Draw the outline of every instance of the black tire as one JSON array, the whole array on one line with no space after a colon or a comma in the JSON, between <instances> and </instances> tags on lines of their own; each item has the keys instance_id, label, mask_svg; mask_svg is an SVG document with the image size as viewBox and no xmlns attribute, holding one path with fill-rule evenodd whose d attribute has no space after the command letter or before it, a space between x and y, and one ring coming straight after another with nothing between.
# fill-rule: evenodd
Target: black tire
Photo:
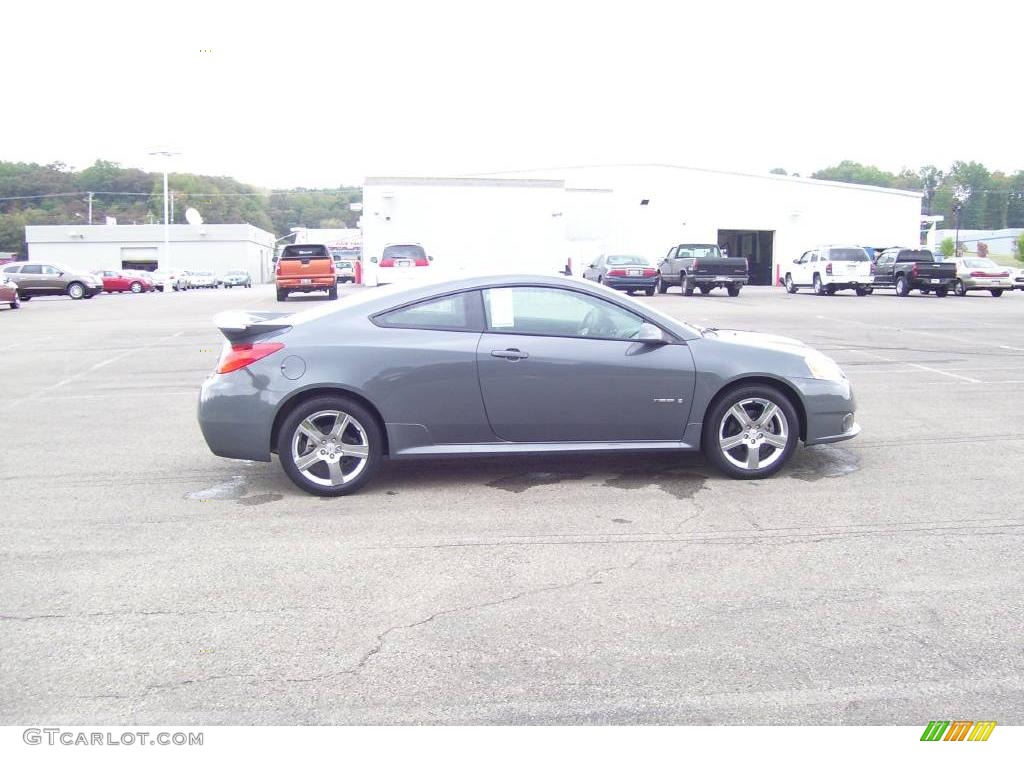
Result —
<instances>
[{"instance_id":1,"label":"black tire","mask_svg":"<svg viewBox=\"0 0 1024 768\"><path fill-rule=\"evenodd\" d=\"M668 285L663 278L659 277L656 284L656 289L659 294L663 294L667 293Z\"/></svg>"},{"instance_id":2,"label":"black tire","mask_svg":"<svg viewBox=\"0 0 1024 768\"><path fill-rule=\"evenodd\" d=\"M9 303L10 309L19 309L21 305L21 299L17 292L15 292L14 299Z\"/></svg>"},{"instance_id":3,"label":"black tire","mask_svg":"<svg viewBox=\"0 0 1024 768\"><path fill-rule=\"evenodd\" d=\"M957 279L954 284L954 293L958 296L966 296L967 292L966 287L961 279Z\"/></svg>"},{"instance_id":4,"label":"black tire","mask_svg":"<svg viewBox=\"0 0 1024 768\"><path fill-rule=\"evenodd\" d=\"M20 301L25 302L29 301L32 297L30 295L22 293L18 293L18 298L19 296Z\"/></svg>"},{"instance_id":5,"label":"black tire","mask_svg":"<svg viewBox=\"0 0 1024 768\"><path fill-rule=\"evenodd\" d=\"M819 274L815 273L813 277L813 290L814 294L820 296L825 295L825 291Z\"/></svg>"},{"instance_id":6,"label":"black tire","mask_svg":"<svg viewBox=\"0 0 1024 768\"><path fill-rule=\"evenodd\" d=\"M653 296L654 294L655 289L653 287L651 288L644 289L644 291L645 295L649 297Z\"/></svg>"},{"instance_id":7,"label":"black tire","mask_svg":"<svg viewBox=\"0 0 1024 768\"><path fill-rule=\"evenodd\" d=\"M895 284L895 291L898 296L905 297L909 295L911 290L909 282L903 274L897 276Z\"/></svg>"},{"instance_id":8,"label":"black tire","mask_svg":"<svg viewBox=\"0 0 1024 768\"><path fill-rule=\"evenodd\" d=\"M1004 289L990 289L990 294L994 297L998 297L1002 296Z\"/></svg>"},{"instance_id":9,"label":"black tire","mask_svg":"<svg viewBox=\"0 0 1024 768\"><path fill-rule=\"evenodd\" d=\"M931 292L929 288L921 288L919 292L923 295L927 295Z\"/></svg>"},{"instance_id":10,"label":"black tire","mask_svg":"<svg viewBox=\"0 0 1024 768\"><path fill-rule=\"evenodd\" d=\"M328 290L328 296L329 300L336 300L338 297L338 291L336 285Z\"/></svg>"},{"instance_id":11,"label":"black tire","mask_svg":"<svg viewBox=\"0 0 1024 768\"><path fill-rule=\"evenodd\" d=\"M741 384L718 396L705 414L702 445L705 456L714 466L727 476L739 479L761 479L775 474L787 463L793 452L799 439L800 423L795 409L788 396L778 389L769 385L757 384L745 385ZM787 436L785 446L778 457L768 466L752 469L737 466L731 462L720 444L719 435L723 420L734 405L752 398L763 399L777 405L787 423ZM748 446L744 443L731 450L739 450ZM765 445L759 445L758 449L761 453Z\"/></svg>"},{"instance_id":12,"label":"black tire","mask_svg":"<svg viewBox=\"0 0 1024 768\"><path fill-rule=\"evenodd\" d=\"M277 301L282 302L286 301L288 296L288 290L278 288L276 292L277 297Z\"/></svg>"},{"instance_id":13,"label":"black tire","mask_svg":"<svg viewBox=\"0 0 1024 768\"><path fill-rule=\"evenodd\" d=\"M634 289L628 289L627 288L626 293L628 296L633 296L635 292Z\"/></svg>"},{"instance_id":14,"label":"black tire","mask_svg":"<svg viewBox=\"0 0 1024 768\"><path fill-rule=\"evenodd\" d=\"M868 288L858 287L855 289L858 296L868 296L872 290Z\"/></svg>"},{"instance_id":15,"label":"black tire","mask_svg":"<svg viewBox=\"0 0 1024 768\"><path fill-rule=\"evenodd\" d=\"M741 286L737 285L728 285L727 288L728 295L731 297L738 297L740 294Z\"/></svg>"},{"instance_id":16,"label":"black tire","mask_svg":"<svg viewBox=\"0 0 1024 768\"><path fill-rule=\"evenodd\" d=\"M943 298L947 296L949 292L949 289L945 287L935 289L935 293L936 297Z\"/></svg>"},{"instance_id":17,"label":"black tire","mask_svg":"<svg viewBox=\"0 0 1024 768\"><path fill-rule=\"evenodd\" d=\"M136 281L130 284L130 291L135 294L142 293L143 291L143 287L141 283Z\"/></svg>"},{"instance_id":18,"label":"black tire","mask_svg":"<svg viewBox=\"0 0 1024 768\"><path fill-rule=\"evenodd\" d=\"M688 275L683 274L681 277L681 288L684 295L688 296L692 296L694 291L694 286L690 282Z\"/></svg>"},{"instance_id":19,"label":"black tire","mask_svg":"<svg viewBox=\"0 0 1024 768\"><path fill-rule=\"evenodd\" d=\"M85 294L85 288L83 284L79 282L71 282L66 289L67 295L74 300L79 300L83 298Z\"/></svg>"},{"instance_id":20,"label":"black tire","mask_svg":"<svg viewBox=\"0 0 1024 768\"><path fill-rule=\"evenodd\" d=\"M297 487L309 493L322 496L341 496L355 492L371 480L379 469L382 457L383 435L376 417L360 404L343 396L328 395L303 401L292 409L281 424L276 447L282 467L289 478ZM319 411L341 411L353 418L363 430L368 447L366 462L357 476L349 482L333 486L321 485L307 478L297 467L292 452L292 443L301 422Z\"/></svg>"},{"instance_id":21,"label":"black tire","mask_svg":"<svg viewBox=\"0 0 1024 768\"><path fill-rule=\"evenodd\" d=\"M797 293L799 289L796 283L794 282L790 273L787 273L784 279L785 288L788 293L793 294Z\"/></svg>"}]
</instances>

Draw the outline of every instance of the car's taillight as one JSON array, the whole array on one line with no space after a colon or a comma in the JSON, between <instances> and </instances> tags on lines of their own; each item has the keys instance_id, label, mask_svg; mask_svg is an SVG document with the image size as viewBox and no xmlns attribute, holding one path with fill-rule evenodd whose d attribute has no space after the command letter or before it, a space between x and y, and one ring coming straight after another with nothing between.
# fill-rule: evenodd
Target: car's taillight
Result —
<instances>
[{"instance_id":1,"label":"car's taillight","mask_svg":"<svg viewBox=\"0 0 1024 768\"><path fill-rule=\"evenodd\" d=\"M267 343L237 343L229 346L225 345L216 369L216 373L221 374L231 372L247 366L285 347L283 343L269 342Z\"/></svg>"},{"instance_id":2,"label":"car's taillight","mask_svg":"<svg viewBox=\"0 0 1024 768\"><path fill-rule=\"evenodd\" d=\"M869 274L872 275L876 274L876 266L874 262L870 262L869 267Z\"/></svg>"},{"instance_id":3,"label":"car's taillight","mask_svg":"<svg viewBox=\"0 0 1024 768\"><path fill-rule=\"evenodd\" d=\"M278 275L282 274L282 264L280 260L277 263L276 267L275 274Z\"/></svg>"},{"instance_id":4,"label":"car's taillight","mask_svg":"<svg viewBox=\"0 0 1024 768\"><path fill-rule=\"evenodd\" d=\"M382 258L379 265L381 267L394 267L394 259L390 258Z\"/></svg>"},{"instance_id":5,"label":"car's taillight","mask_svg":"<svg viewBox=\"0 0 1024 768\"><path fill-rule=\"evenodd\" d=\"M917 277L919 272L919 267L918 263L914 263L912 267L911 272L912 276Z\"/></svg>"},{"instance_id":6,"label":"car's taillight","mask_svg":"<svg viewBox=\"0 0 1024 768\"><path fill-rule=\"evenodd\" d=\"M831 276L833 273L833 266L831 262L830 262L826 264L826 274Z\"/></svg>"},{"instance_id":7,"label":"car's taillight","mask_svg":"<svg viewBox=\"0 0 1024 768\"><path fill-rule=\"evenodd\" d=\"M415 266L422 267L429 266L429 260L425 258L421 259L415 259Z\"/></svg>"},{"instance_id":8,"label":"car's taillight","mask_svg":"<svg viewBox=\"0 0 1024 768\"><path fill-rule=\"evenodd\" d=\"M657 270L654 268L645 268L643 271L644 276L647 277L655 276L657 274Z\"/></svg>"},{"instance_id":9,"label":"car's taillight","mask_svg":"<svg viewBox=\"0 0 1024 768\"><path fill-rule=\"evenodd\" d=\"M607 273L608 276L625 277L626 273L625 269L610 269Z\"/></svg>"}]
</instances>

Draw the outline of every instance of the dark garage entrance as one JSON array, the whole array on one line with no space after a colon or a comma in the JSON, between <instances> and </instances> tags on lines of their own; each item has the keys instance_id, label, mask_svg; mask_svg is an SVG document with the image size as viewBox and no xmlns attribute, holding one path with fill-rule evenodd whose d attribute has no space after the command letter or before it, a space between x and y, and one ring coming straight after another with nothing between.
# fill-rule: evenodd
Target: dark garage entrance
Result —
<instances>
[{"instance_id":1,"label":"dark garage entrance","mask_svg":"<svg viewBox=\"0 0 1024 768\"><path fill-rule=\"evenodd\" d=\"M749 263L750 285L772 285L775 281L772 273L773 255L773 241L774 231L740 230L718 230L718 247L727 250L728 256L745 257Z\"/></svg>"}]
</instances>

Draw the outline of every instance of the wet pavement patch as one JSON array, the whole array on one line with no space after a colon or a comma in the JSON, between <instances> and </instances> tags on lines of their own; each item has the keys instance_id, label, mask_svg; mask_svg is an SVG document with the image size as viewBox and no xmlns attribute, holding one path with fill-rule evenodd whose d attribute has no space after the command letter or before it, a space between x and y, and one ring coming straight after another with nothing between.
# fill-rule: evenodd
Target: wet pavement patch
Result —
<instances>
[{"instance_id":1,"label":"wet pavement patch","mask_svg":"<svg viewBox=\"0 0 1024 768\"><path fill-rule=\"evenodd\" d=\"M814 482L824 478L841 477L852 473L860 469L860 461L859 456L849 449L827 445L807 447L795 453L790 463L788 474L794 478L809 482Z\"/></svg>"},{"instance_id":2,"label":"wet pavement patch","mask_svg":"<svg viewBox=\"0 0 1024 768\"><path fill-rule=\"evenodd\" d=\"M636 490L653 485L678 499L689 499L704 488L707 478L690 470L673 467L640 467L604 481L604 485L623 490Z\"/></svg>"},{"instance_id":3,"label":"wet pavement patch","mask_svg":"<svg viewBox=\"0 0 1024 768\"><path fill-rule=\"evenodd\" d=\"M241 498L245 493L246 479L242 476L235 476L229 480L217 484L208 488L183 494L185 499L202 501L217 500L232 500Z\"/></svg>"},{"instance_id":4,"label":"wet pavement patch","mask_svg":"<svg viewBox=\"0 0 1024 768\"><path fill-rule=\"evenodd\" d=\"M530 472L496 479L487 483L487 486L515 493L519 493L538 486L557 484L565 480L577 480L584 479L588 474L581 472Z\"/></svg>"},{"instance_id":5,"label":"wet pavement patch","mask_svg":"<svg viewBox=\"0 0 1024 768\"><path fill-rule=\"evenodd\" d=\"M254 506L281 500L284 494L276 493L265 493L252 496L245 497L237 499L238 504L246 506Z\"/></svg>"},{"instance_id":6,"label":"wet pavement patch","mask_svg":"<svg viewBox=\"0 0 1024 768\"><path fill-rule=\"evenodd\" d=\"M632 521L627 519L621 518L613 518L610 522L621 524L628 524L634 522Z\"/></svg>"}]
</instances>

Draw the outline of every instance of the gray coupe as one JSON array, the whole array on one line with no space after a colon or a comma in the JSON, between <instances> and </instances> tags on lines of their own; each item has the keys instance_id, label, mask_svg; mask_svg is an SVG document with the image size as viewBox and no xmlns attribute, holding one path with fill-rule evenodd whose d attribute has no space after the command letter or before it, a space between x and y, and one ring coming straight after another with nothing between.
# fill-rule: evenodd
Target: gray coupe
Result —
<instances>
[{"instance_id":1,"label":"gray coupe","mask_svg":"<svg viewBox=\"0 0 1024 768\"><path fill-rule=\"evenodd\" d=\"M439 284L368 289L342 302L297 313L225 312L214 319L228 340L216 371L202 385L197 418L212 453L228 458L269 461L275 452L289 478L304 491L329 496L351 493L370 481L384 458L637 450L702 451L720 471L735 478L761 479L780 471L801 440L806 445L847 440L859 434L851 385L836 362L796 340L750 332L704 328L679 321L593 282L561 277L511 276L466 278Z\"/></svg>"}]
</instances>

